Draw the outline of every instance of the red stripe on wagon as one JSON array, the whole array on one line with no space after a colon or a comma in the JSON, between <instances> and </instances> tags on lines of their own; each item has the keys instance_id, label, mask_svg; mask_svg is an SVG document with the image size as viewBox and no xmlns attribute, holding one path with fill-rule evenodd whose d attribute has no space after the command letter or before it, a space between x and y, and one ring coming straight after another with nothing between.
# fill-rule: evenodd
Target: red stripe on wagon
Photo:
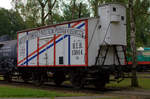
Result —
<instances>
[{"instance_id":1,"label":"red stripe on wagon","mask_svg":"<svg viewBox=\"0 0 150 99\"><path fill-rule=\"evenodd\" d=\"M39 36L37 39L37 64L39 67Z\"/></svg>"},{"instance_id":2,"label":"red stripe on wagon","mask_svg":"<svg viewBox=\"0 0 150 99\"><path fill-rule=\"evenodd\" d=\"M88 67L88 20L85 20L85 35L86 33L85 42L85 63Z\"/></svg>"}]
</instances>

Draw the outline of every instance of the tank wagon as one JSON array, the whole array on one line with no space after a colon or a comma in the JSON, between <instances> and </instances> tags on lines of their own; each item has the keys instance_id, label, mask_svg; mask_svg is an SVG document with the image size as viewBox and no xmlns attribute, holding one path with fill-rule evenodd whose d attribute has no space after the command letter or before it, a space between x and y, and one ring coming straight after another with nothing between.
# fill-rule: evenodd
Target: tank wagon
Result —
<instances>
[{"instance_id":1,"label":"tank wagon","mask_svg":"<svg viewBox=\"0 0 150 99\"><path fill-rule=\"evenodd\" d=\"M4 35L0 37L0 75L4 75L4 79L7 80L8 80L9 76L9 73L13 71L14 68L15 70L17 63L17 58L16 54L17 56L17 50L16 52L17 48L17 40L10 40L9 36L8 35Z\"/></svg>"},{"instance_id":2,"label":"tank wagon","mask_svg":"<svg viewBox=\"0 0 150 99\"><path fill-rule=\"evenodd\" d=\"M87 18L75 20L58 24L20 31L17 34L17 71L21 76L24 81L32 80L35 84L39 85L45 82L49 81L50 77L54 81L56 85L60 85L64 81L69 79L73 85L73 86L78 87L82 87L85 85L92 84L99 88L104 88L105 84L111 82L110 75L114 75L115 81L120 81L124 75L122 69L126 64L126 57L125 53L126 41L126 8L123 4L113 3L115 4L109 3L111 4L104 4L98 7L98 13L99 17L95 18Z\"/></svg>"}]
</instances>

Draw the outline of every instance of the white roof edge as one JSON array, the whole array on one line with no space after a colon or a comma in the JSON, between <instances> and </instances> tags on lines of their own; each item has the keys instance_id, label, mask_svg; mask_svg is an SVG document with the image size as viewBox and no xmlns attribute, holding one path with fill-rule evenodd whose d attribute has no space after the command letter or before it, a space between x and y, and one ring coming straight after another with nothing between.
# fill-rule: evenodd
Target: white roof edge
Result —
<instances>
[{"instance_id":1,"label":"white roof edge","mask_svg":"<svg viewBox=\"0 0 150 99\"><path fill-rule=\"evenodd\" d=\"M126 9L126 5L122 3L114 2L109 2L111 3L100 4L99 7L106 6L107 5L116 4L124 6Z\"/></svg>"},{"instance_id":2,"label":"white roof edge","mask_svg":"<svg viewBox=\"0 0 150 99\"><path fill-rule=\"evenodd\" d=\"M31 31L35 29L44 28L46 27L58 25L65 24L73 22L85 20L94 19L99 18L97 17L89 17L85 18L80 18L69 21L65 21L58 23L55 24L42 26L28 29L23 30L19 31L17 31L18 33L22 32Z\"/></svg>"}]
</instances>

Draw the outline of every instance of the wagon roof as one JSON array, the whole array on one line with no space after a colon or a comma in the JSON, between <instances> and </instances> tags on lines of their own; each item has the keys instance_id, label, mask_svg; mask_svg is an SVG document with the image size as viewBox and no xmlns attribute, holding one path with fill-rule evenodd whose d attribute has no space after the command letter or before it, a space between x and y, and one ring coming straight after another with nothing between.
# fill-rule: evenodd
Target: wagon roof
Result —
<instances>
[{"instance_id":1,"label":"wagon roof","mask_svg":"<svg viewBox=\"0 0 150 99\"><path fill-rule=\"evenodd\" d=\"M65 21L61 23L55 24L44 26L33 28L20 31L16 32L18 33L27 32L34 30L37 30L45 28L54 27L54 26L66 24L74 22L86 20L91 19L97 18L95 17L89 17L87 18L83 18L77 19L70 21Z\"/></svg>"}]
</instances>

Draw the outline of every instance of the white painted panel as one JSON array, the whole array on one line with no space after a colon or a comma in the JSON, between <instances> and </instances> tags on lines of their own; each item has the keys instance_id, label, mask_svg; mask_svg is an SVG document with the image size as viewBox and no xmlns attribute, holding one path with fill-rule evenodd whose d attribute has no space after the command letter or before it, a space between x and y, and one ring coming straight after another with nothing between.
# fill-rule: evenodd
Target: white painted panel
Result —
<instances>
[{"instance_id":1,"label":"white painted panel","mask_svg":"<svg viewBox=\"0 0 150 99\"><path fill-rule=\"evenodd\" d=\"M73 36L71 36L71 64L74 65L84 65L85 63L85 39Z\"/></svg>"},{"instance_id":2,"label":"white painted panel","mask_svg":"<svg viewBox=\"0 0 150 99\"><path fill-rule=\"evenodd\" d=\"M99 21L99 19L97 18L92 18L94 19L89 19L88 22L88 62L89 66L91 66L95 64L96 59L98 52L98 48L99 50L100 42L103 40L101 39L100 38L100 34L101 36L100 31L101 28L97 28L100 26Z\"/></svg>"},{"instance_id":3,"label":"white painted panel","mask_svg":"<svg viewBox=\"0 0 150 99\"><path fill-rule=\"evenodd\" d=\"M54 41L48 45L47 53L48 57L48 65L54 65L54 46L51 46L55 43L53 43ZM48 41L53 40L53 34L49 39L48 37Z\"/></svg>"},{"instance_id":4,"label":"white painted panel","mask_svg":"<svg viewBox=\"0 0 150 99\"><path fill-rule=\"evenodd\" d=\"M53 44L53 40L52 42L53 37L53 36L45 38L40 38L39 43L40 46L38 47L41 47L46 44L47 44L43 49L42 49L38 52L40 53L39 56L39 65L44 66L53 65L54 61L54 55L53 50L54 52L54 47L52 46ZM47 43L49 42L52 41L51 43L48 44Z\"/></svg>"},{"instance_id":5,"label":"white painted panel","mask_svg":"<svg viewBox=\"0 0 150 99\"><path fill-rule=\"evenodd\" d=\"M35 50L36 52L35 54L30 57L27 58L30 59L35 55L37 55L37 53L36 49L37 51L37 38L33 39L29 39L28 42L28 56L34 52ZM34 58L28 62L28 65L35 65L33 66L37 65L37 58L38 57ZM28 32L28 35L30 35L30 32Z\"/></svg>"},{"instance_id":6,"label":"white painted panel","mask_svg":"<svg viewBox=\"0 0 150 99\"><path fill-rule=\"evenodd\" d=\"M69 48L68 42L69 36L68 35L64 35L65 37L65 39L63 39L63 43L64 51L63 49L64 57L64 65L68 65L69 63L68 54L69 56L69 51L68 46ZM67 36L67 37L66 38L66 36Z\"/></svg>"},{"instance_id":7,"label":"white painted panel","mask_svg":"<svg viewBox=\"0 0 150 99\"><path fill-rule=\"evenodd\" d=\"M56 37L60 35L61 34L61 36L60 37L56 39L56 53L55 51L56 57L56 65L68 65L68 36L67 35L69 34L65 34L62 32L63 33L57 34L56 33ZM64 28L68 28L68 24L63 24L65 25L59 25L55 28L60 28L58 27ZM63 62L60 62L61 61Z\"/></svg>"},{"instance_id":8,"label":"white painted panel","mask_svg":"<svg viewBox=\"0 0 150 99\"><path fill-rule=\"evenodd\" d=\"M17 65L21 65L24 61L22 61L25 57L26 59L26 38L22 38L25 36L26 36L26 32L18 34L19 36L18 35L19 39L18 44L19 42L18 51L18 60L19 64ZM23 62L20 62L21 61ZM26 64L25 63L25 65L26 65Z\"/></svg>"},{"instance_id":9,"label":"white painted panel","mask_svg":"<svg viewBox=\"0 0 150 99\"><path fill-rule=\"evenodd\" d=\"M64 35L61 35L56 41L56 65L64 65L64 43L63 44L65 37L64 39ZM63 61L61 64L60 61L60 57L62 57L62 61ZM56 36L58 36L57 34Z\"/></svg>"},{"instance_id":10,"label":"white painted panel","mask_svg":"<svg viewBox=\"0 0 150 99\"><path fill-rule=\"evenodd\" d=\"M70 38L70 49L71 49L70 54L71 60L70 58L71 65L85 65L85 38L80 37L73 35L71 35ZM75 26L73 25L76 23L72 23L71 26L74 28L84 30L84 34L83 34L85 37L85 21L83 21L81 22Z\"/></svg>"}]
</instances>

